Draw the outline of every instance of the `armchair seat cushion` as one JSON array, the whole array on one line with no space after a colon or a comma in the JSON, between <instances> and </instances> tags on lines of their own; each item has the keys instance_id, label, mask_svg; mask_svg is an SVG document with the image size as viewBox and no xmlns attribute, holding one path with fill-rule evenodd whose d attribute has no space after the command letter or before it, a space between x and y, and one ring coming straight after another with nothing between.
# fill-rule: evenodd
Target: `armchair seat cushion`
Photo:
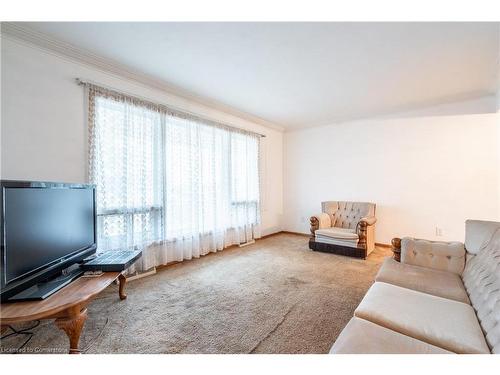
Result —
<instances>
[{"instance_id":1,"label":"armchair seat cushion","mask_svg":"<svg viewBox=\"0 0 500 375\"><path fill-rule=\"evenodd\" d=\"M355 229L344 228L330 227L332 228L319 229L315 232L316 236L335 238L341 239L344 240L357 240L358 236Z\"/></svg>"},{"instance_id":2,"label":"armchair seat cushion","mask_svg":"<svg viewBox=\"0 0 500 375\"><path fill-rule=\"evenodd\" d=\"M321 229L315 231L315 237L325 237L346 240L358 240L358 236L355 229L333 227L329 228Z\"/></svg>"},{"instance_id":3,"label":"armchair seat cushion","mask_svg":"<svg viewBox=\"0 0 500 375\"><path fill-rule=\"evenodd\" d=\"M490 353L489 349L472 306L467 304L411 290L382 282L376 282L369 290L355 312L355 316L369 321L400 333L456 353Z\"/></svg>"},{"instance_id":4,"label":"armchair seat cushion","mask_svg":"<svg viewBox=\"0 0 500 375\"><path fill-rule=\"evenodd\" d=\"M337 245L352 247L356 247L358 243L359 239L358 235L354 229L344 228L333 227L329 228L316 230L315 235L315 240L318 242Z\"/></svg>"},{"instance_id":5,"label":"armchair seat cushion","mask_svg":"<svg viewBox=\"0 0 500 375\"><path fill-rule=\"evenodd\" d=\"M391 258L387 258L383 263L374 281L383 282L436 296L450 299L465 303L470 304L468 296L461 278L455 273L406 264L398 262Z\"/></svg>"},{"instance_id":6,"label":"armchair seat cushion","mask_svg":"<svg viewBox=\"0 0 500 375\"><path fill-rule=\"evenodd\" d=\"M333 354L453 354L446 350L383 327L366 320L355 317L353 317L338 337L330 351Z\"/></svg>"}]
</instances>

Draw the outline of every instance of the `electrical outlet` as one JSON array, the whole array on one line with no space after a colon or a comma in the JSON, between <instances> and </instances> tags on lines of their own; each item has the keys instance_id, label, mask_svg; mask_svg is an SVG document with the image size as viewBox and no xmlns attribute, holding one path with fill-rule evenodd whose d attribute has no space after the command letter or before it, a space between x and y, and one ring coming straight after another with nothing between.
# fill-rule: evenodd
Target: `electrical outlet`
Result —
<instances>
[{"instance_id":1,"label":"electrical outlet","mask_svg":"<svg viewBox=\"0 0 500 375\"><path fill-rule=\"evenodd\" d=\"M443 236L443 232L442 228L438 227L437 228L436 226L435 231L436 236Z\"/></svg>"}]
</instances>

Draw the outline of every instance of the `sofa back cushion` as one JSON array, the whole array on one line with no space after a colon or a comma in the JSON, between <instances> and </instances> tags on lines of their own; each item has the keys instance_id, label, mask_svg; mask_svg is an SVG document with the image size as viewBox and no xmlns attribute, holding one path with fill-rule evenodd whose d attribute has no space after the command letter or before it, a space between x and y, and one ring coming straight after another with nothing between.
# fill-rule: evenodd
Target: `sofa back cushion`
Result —
<instances>
[{"instance_id":1,"label":"sofa back cushion","mask_svg":"<svg viewBox=\"0 0 500 375\"><path fill-rule=\"evenodd\" d=\"M322 202L322 211L330 215L332 224L332 227L355 229L360 219L367 216L375 216L375 209L376 205L374 203L364 202L334 201L328 201L326 202Z\"/></svg>"},{"instance_id":2,"label":"sofa back cushion","mask_svg":"<svg viewBox=\"0 0 500 375\"><path fill-rule=\"evenodd\" d=\"M465 248L469 254L476 254L482 249L486 247L491 240L496 230L500 228L500 222L485 221L479 220L466 220L465 235Z\"/></svg>"},{"instance_id":3,"label":"sofa back cushion","mask_svg":"<svg viewBox=\"0 0 500 375\"><path fill-rule=\"evenodd\" d=\"M462 277L472 305L476 311L478 319L486 337L486 340L493 353L500 353L500 228L497 228L494 232L485 246L480 249L476 255L473 255L468 258Z\"/></svg>"},{"instance_id":4,"label":"sofa back cushion","mask_svg":"<svg viewBox=\"0 0 500 375\"><path fill-rule=\"evenodd\" d=\"M423 239L417 239L409 237L404 237L401 241L401 263L429 268L437 270L452 272L456 274L461 275L464 269L466 256L463 243L456 242L431 241Z\"/></svg>"}]
</instances>

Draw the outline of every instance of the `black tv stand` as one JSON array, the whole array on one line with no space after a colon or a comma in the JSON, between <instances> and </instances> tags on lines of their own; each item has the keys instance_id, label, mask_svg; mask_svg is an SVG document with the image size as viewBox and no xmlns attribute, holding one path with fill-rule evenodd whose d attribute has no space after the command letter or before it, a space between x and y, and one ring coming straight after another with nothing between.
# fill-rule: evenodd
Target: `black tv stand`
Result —
<instances>
[{"instance_id":1,"label":"black tv stand","mask_svg":"<svg viewBox=\"0 0 500 375\"><path fill-rule=\"evenodd\" d=\"M42 300L53 294L79 277L85 272L79 267L77 267L72 269L68 272L64 272L58 276L52 279L37 284L9 298L8 302L24 301L35 300Z\"/></svg>"}]
</instances>

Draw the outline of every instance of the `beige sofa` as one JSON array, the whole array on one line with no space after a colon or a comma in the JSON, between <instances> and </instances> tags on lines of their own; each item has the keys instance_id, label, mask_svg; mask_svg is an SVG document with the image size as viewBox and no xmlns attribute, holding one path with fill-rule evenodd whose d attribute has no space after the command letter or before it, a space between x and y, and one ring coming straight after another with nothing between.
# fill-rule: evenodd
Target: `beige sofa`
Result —
<instances>
[{"instance_id":1,"label":"beige sofa","mask_svg":"<svg viewBox=\"0 0 500 375\"><path fill-rule=\"evenodd\" d=\"M354 316L343 330L331 349L330 353L442 353L500 353L500 223L474 220L467 220L465 245L459 242L439 242L407 238L401 239L400 262L390 258L386 259L379 271L373 284L355 311Z\"/></svg>"}]
</instances>

